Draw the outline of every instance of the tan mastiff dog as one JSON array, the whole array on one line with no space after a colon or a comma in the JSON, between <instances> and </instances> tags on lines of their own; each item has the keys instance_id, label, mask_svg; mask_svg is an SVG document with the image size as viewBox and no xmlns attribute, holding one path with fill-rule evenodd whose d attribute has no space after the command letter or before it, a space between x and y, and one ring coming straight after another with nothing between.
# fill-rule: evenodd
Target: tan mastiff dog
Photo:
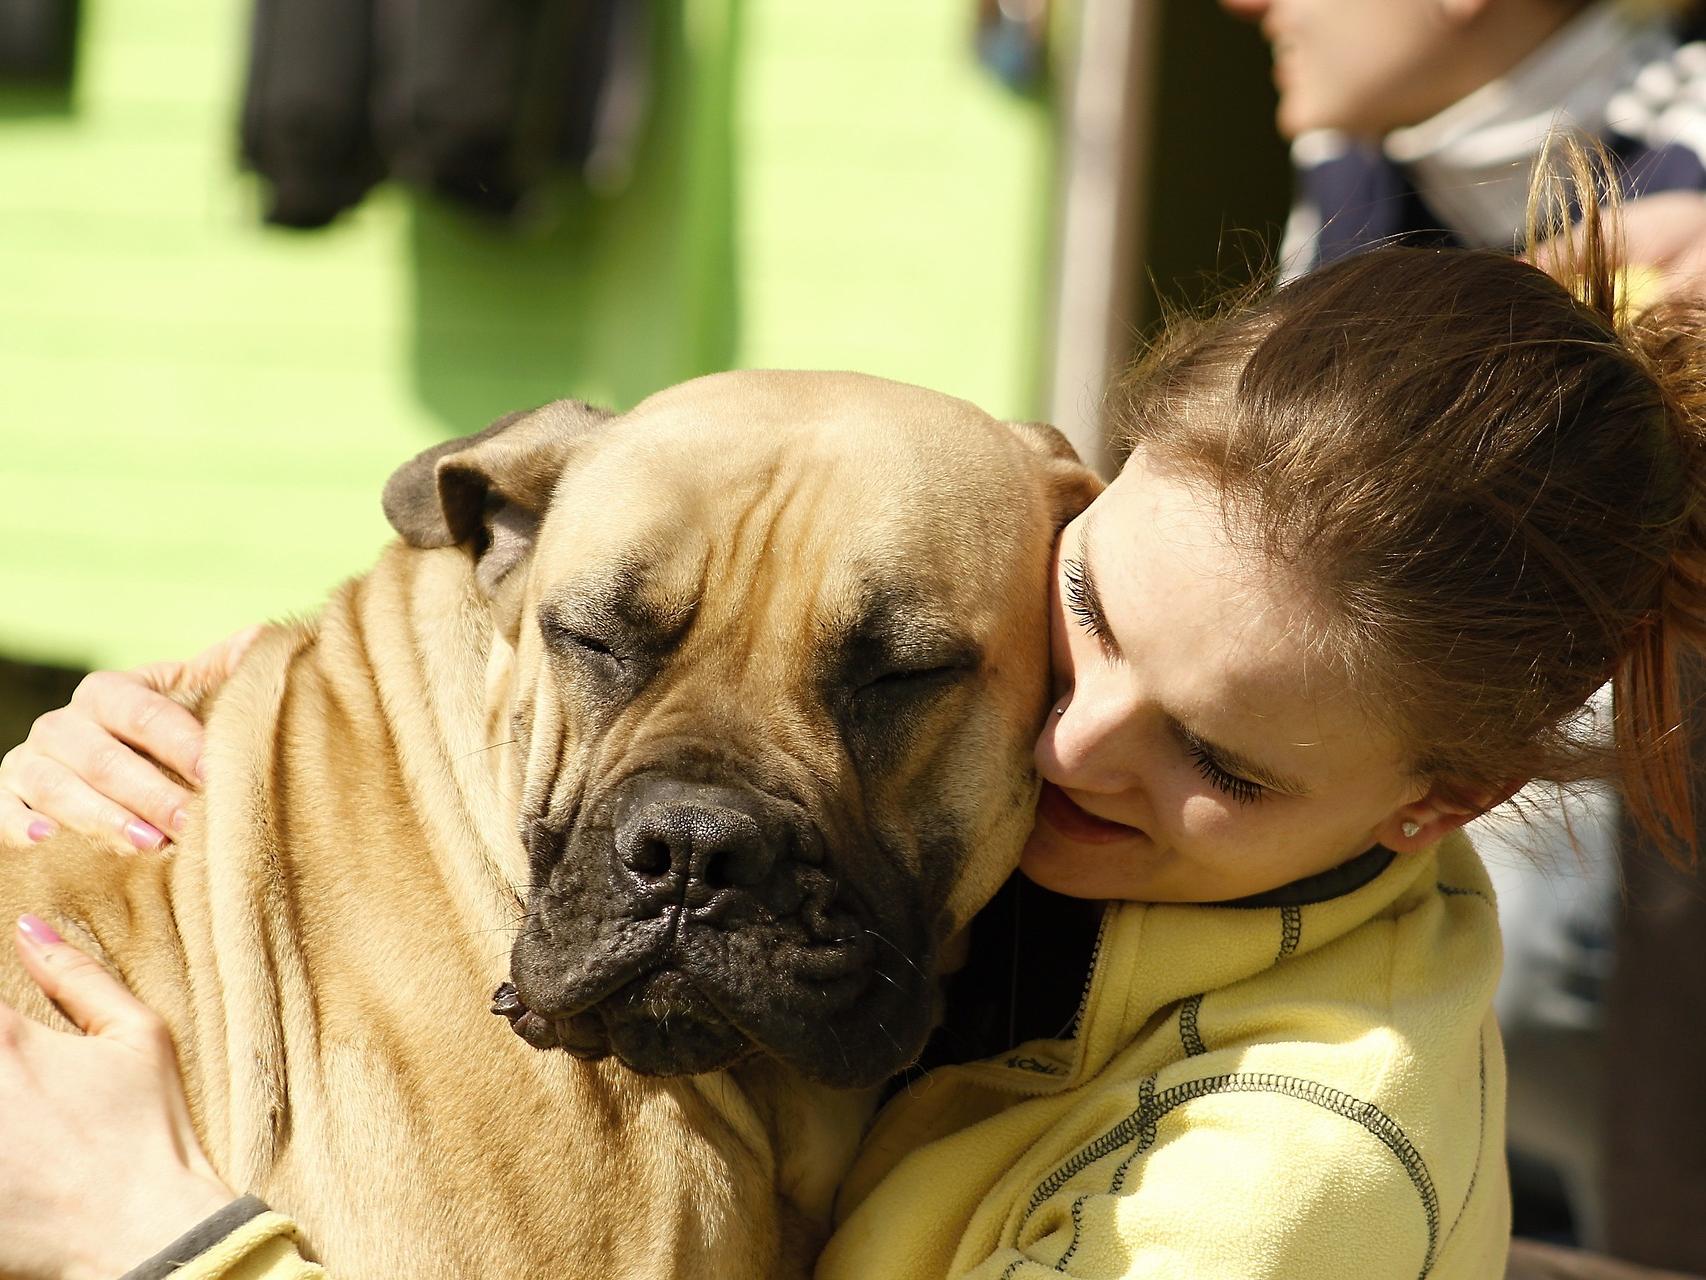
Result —
<instances>
[{"instance_id":1,"label":"tan mastiff dog","mask_svg":"<svg viewBox=\"0 0 1706 1280\"><path fill-rule=\"evenodd\" d=\"M756 1277L806 1272L872 1090L922 1047L942 948L1009 872L1032 817L1031 742L1048 700L1046 606L1053 532L1090 497L1092 482L1054 432L1003 424L950 397L850 374L741 373L706 378L657 395L620 418L562 401L423 454L392 477L385 506L403 541L335 595L317 621L271 630L207 709L210 774L195 835L172 858L115 860L68 837L0 864L0 900L95 948L170 1025L200 1132L222 1176L293 1214L335 1277ZM0 996L40 1017L49 1013L14 962L0 966Z\"/></svg>"}]
</instances>

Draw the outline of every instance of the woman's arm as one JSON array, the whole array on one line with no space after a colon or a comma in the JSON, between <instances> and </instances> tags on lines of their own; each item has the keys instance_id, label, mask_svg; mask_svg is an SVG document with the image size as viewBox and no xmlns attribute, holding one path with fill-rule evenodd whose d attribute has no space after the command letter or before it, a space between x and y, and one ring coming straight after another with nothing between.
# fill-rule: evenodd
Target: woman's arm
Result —
<instances>
[{"instance_id":1,"label":"woman's arm","mask_svg":"<svg viewBox=\"0 0 1706 1280\"><path fill-rule=\"evenodd\" d=\"M199 781L203 729L195 717L165 694L174 688L214 688L226 680L260 632L259 626L246 629L206 650L189 662L158 662L126 672L95 672L82 680L68 705L38 717L25 741L0 758L0 843L23 847L46 839L62 827L102 840L121 853L157 850L181 831L190 792L167 777L161 764L193 783Z\"/></svg>"},{"instance_id":2,"label":"woman's arm","mask_svg":"<svg viewBox=\"0 0 1706 1280\"><path fill-rule=\"evenodd\" d=\"M301 1280L324 1275L296 1252L294 1224L255 1201L240 1201L212 1170L193 1129L169 1034L162 1021L104 968L30 915L19 920L14 940L25 969L83 1034L53 1031L0 1003L0 1273L38 1280L110 1280L111 1276Z\"/></svg>"}]
</instances>

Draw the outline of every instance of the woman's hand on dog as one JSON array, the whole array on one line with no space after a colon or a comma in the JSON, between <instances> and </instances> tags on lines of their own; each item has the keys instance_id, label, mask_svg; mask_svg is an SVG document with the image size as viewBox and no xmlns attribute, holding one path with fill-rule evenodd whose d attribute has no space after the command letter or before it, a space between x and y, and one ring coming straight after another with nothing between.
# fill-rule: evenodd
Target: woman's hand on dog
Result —
<instances>
[{"instance_id":1,"label":"woman's hand on dog","mask_svg":"<svg viewBox=\"0 0 1706 1280\"><path fill-rule=\"evenodd\" d=\"M169 1034L162 1021L95 960L64 941L42 921L28 915L19 921L14 940L24 965L43 991L84 1034L52 1030L0 1003L0 1274L43 1280L117 1276L151 1257L235 1198L213 1171L196 1138Z\"/></svg>"},{"instance_id":2,"label":"woman's hand on dog","mask_svg":"<svg viewBox=\"0 0 1706 1280\"><path fill-rule=\"evenodd\" d=\"M118 852L155 851L183 831L191 794L165 774L162 764L193 784L200 781L203 734L200 722L165 692L187 686L215 687L229 677L262 628L250 627L204 651L189 662L159 662L124 672L100 671L83 678L68 704L36 719L26 740L0 758L0 843L23 847L45 840L63 828L105 841Z\"/></svg>"}]
</instances>

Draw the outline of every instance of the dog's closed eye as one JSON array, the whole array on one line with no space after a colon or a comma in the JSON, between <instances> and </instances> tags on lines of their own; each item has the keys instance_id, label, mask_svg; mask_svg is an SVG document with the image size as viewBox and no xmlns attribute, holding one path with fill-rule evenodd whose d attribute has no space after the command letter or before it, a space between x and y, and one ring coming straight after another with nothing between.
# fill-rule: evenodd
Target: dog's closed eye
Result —
<instances>
[{"instance_id":1,"label":"dog's closed eye","mask_svg":"<svg viewBox=\"0 0 1706 1280\"><path fill-rule=\"evenodd\" d=\"M957 657L934 664L901 666L877 673L856 689L856 695L901 698L921 697L944 688L972 674L976 666L976 662L962 657Z\"/></svg>"},{"instance_id":2,"label":"dog's closed eye","mask_svg":"<svg viewBox=\"0 0 1706 1280\"><path fill-rule=\"evenodd\" d=\"M611 674L621 673L633 659L632 647L616 636L614 628L589 625L591 620L565 616L553 609L541 609L539 617L541 636L548 651L604 669Z\"/></svg>"}]
</instances>

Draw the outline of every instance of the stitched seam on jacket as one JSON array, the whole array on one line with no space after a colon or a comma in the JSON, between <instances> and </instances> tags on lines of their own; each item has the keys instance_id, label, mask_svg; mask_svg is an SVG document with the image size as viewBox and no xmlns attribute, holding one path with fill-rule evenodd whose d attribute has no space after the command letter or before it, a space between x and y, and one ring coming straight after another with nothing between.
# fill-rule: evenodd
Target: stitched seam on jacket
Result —
<instances>
[{"instance_id":1,"label":"stitched seam on jacket","mask_svg":"<svg viewBox=\"0 0 1706 1280\"><path fill-rule=\"evenodd\" d=\"M1200 1056L1208 1051L1200 1036L1198 1025L1198 1014L1205 995L1200 993L1187 998L1181 1003L1178 1020L1179 1033L1182 1045L1187 1056Z\"/></svg>"},{"instance_id":2,"label":"stitched seam on jacket","mask_svg":"<svg viewBox=\"0 0 1706 1280\"><path fill-rule=\"evenodd\" d=\"M1480 1115L1476 1159L1462 1204L1445 1238L1447 1243L1452 1239L1471 1201L1478 1180L1486 1134L1486 1053L1485 1030L1483 1029L1480 1041L1479 1068L1480 1098Z\"/></svg>"},{"instance_id":3,"label":"stitched seam on jacket","mask_svg":"<svg viewBox=\"0 0 1706 1280\"><path fill-rule=\"evenodd\" d=\"M1448 885L1443 882L1436 882L1437 891L1446 896L1471 896L1477 898L1490 907L1494 905L1490 896L1482 890Z\"/></svg>"},{"instance_id":4,"label":"stitched seam on jacket","mask_svg":"<svg viewBox=\"0 0 1706 1280\"><path fill-rule=\"evenodd\" d=\"M1129 1124L1135 1124L1140 1151L1153 1144L1156 1135L1155 1116L1153 1104L1156 1085L1154 1077L1150 1076L1140 1082L1138 1109L1110 1133L1122 1130ZM1081 1215L1083 1203L1090 1197L1082 1196L1075 1200L1071 1209L1074 1227L1073 1238L1065 1252L1055 1265L1054 1270L1063 1272L1078 1246L1082 1225ZM1030 1259L1020 1258L1005 1268L999 1280L1007 1280ZM1040 1202L1035 1193L1020 1223L1020 1230ZM1086 1167L1091 1160L1077 1168ZM1119 1149L1117 1144L1108 1150Z\"/></svg>"},{"instance_id":5,"label":"stitched seam on jacket","mask_svg":"<svg viewBox=\"0 0 1706 1280\"><path fill-rule=\"evenodd\" d=\"M1108 1194L1117 1194L1131 1163L1154 1143L1158 1119L1187 1103L1214 1094L1268 1092L1304 1101L1356 1122L1385 1145L1400 1164L1420 1198L1429 1241L1417 1280L1425 1280L1433 1268L1439 1243L1440 1213L1437 1192L1423 1158L1397 1123L1375 1105L1313 1080L1270 1073L1232 1073L1184 1082L1156 1096L1153 1076L1142 1081L1138 1109L1065 1162L1036 1188L1018 1225L1020 1232L1034 1211L1083 1169L1135 1140L1138 1145L1115 1171ZM1054 1269L1062 1272L1078 1248L1082 1222L1080 1206L1099 1192L1075 1198L1073 1214L1074 1236ZM1007 1280L1027 1259L1018 1260L1003 1271L1002 1280Z\"/></svg>"}]
</instances>

